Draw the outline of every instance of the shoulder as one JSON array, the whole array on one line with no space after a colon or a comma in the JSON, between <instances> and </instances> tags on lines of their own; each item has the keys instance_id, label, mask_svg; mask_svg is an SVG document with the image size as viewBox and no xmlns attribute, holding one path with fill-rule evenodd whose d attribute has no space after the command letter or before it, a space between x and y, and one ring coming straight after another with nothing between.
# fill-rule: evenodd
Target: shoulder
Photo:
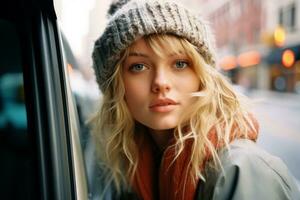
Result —
<instances>
[{"instance_id":1,"label":"shoulder","mask_svg":"<svg viewBox=\"0 0 300 200\"><path fill-rule=\"evenodd\" d=\"M252 141L245 139L240 139L235 141L230 145L230 149L225 149L221 151L219 155L222 165L224 169L237 168L239 171L239 173L248 173L252 172L253 174L248 175L258 179L263 176L275 175L271 177L279 179L282 183L287 185L291 182L290 177L291 177L288 169L281 159L268 153L268 152L258 146ZM256 175L261 175L257 177Z\"/></svg>"},{"instance_id":2,"label":"shoulder","mask_svg":"<svg viewBox=\"0 0 300 200\"><path fill-rule=\"evenodd\" d=\"M219 154L220 160L222 165L222 169L216 170L206 166L206 181L202 183L203 187L199 185L200 189L200 193L205 191L206 195L208 192L211 199L271 199L277 200L282 199L300 199L300 194L294 182L293 178L290 174L286 166L281 159L270 154L260 148L252 141L244 139L239 139L230 144L230 148L221 150Z\"/></svg>"}]
</instances>

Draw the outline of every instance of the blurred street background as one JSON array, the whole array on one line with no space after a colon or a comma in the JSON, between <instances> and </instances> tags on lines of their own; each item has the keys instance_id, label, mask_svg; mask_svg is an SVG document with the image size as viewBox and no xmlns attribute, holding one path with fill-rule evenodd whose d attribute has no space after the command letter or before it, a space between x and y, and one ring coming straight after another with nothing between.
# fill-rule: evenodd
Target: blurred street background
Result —
<instances>
[{"instance_id":1,"label":"blurred street background","mask_svg":"<svg viewBox=\"0 0 300 200\"><path fill-rule=\"evenodd\" d=\"M300 0L216 0L212 1L206 0L181 0L183 4L188 6L208 20L213 28L218 49L218 69L234 83L237 89L253 100L254 104L253 111L260 123L260 136L258 144L273 154L278 156L285 162L299 183L300 177L300 49ZM102 32L106 22L106 11L110 3L110 0L56 0L55 5L61 29L65 36L69 50L65 53L72 58L69 64L72 88L78 100L82 103L81 110L85 121L97 105L96 101L101 97L97 87L92 69L91 54L94 42Z\"/></svg>"}]
</instances>

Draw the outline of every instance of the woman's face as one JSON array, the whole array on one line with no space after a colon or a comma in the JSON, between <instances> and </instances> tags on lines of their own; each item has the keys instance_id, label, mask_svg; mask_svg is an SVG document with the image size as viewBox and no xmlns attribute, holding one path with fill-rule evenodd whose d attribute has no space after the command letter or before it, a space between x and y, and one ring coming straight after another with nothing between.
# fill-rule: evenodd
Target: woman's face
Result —
<instances>
[{"instance_id":1,"label":"woman's face","mask_svg":"<svg viewBox=\"0 0 300 200\"><path fill-rule=\"evenodd\" d=\"M130 111L134 119L149 128L155 130L163 130L172 129L176 127L182 114L194 101L189 94L199 90L200 81L193 69L191 60L184 54L174 54L158 56L146 43L144 39L140 39L134 43L128 55L123 64L122 76L123 78L125 89L125 100ZM167 48L163 44L162 48Z\"/></svg>"}]
</instances>

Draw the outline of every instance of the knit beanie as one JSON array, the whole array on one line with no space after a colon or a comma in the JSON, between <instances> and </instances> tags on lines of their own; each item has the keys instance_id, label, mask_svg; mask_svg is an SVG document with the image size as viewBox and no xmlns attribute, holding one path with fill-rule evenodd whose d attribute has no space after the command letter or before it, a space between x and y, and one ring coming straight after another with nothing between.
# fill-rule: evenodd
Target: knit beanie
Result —
<instances>
[{"instance_id":1,"label":"knit beanie","mask_svg":"<svg viewBox=\"0 0 300 200\"><path fill-rule=\"evenodd\" d=\"M178 36L186 39L197 48L197 50L202 56L207 64L215 68L215 45L212 33L207 22L198 15L193 13L182 5L171 0L119 0L117 1L113 1L108 12L108 23L100 38L96 40L92 55L93 61L93 65L95 72L97 81L102 92L106 89L108 80L115 71L116 64L119 60L122 52L134 42L138 39L146 35L155 34L169 34Z\"/></svg>"}]
</instances>

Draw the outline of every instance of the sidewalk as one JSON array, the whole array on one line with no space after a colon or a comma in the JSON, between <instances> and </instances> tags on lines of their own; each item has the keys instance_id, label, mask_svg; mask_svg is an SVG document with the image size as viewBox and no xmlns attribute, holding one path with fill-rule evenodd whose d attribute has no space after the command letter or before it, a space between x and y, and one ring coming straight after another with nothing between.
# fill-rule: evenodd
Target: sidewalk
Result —
<instances>
[{"instance_id":1,"label":"sidewalk","mask_svg":"<svg viewBox=\"0 0 300 200\"><path fill-rule=\"evenodd\" d=\"M234 88L238 91L245 95L255 102L261 103L274 104L272 105L285 106L295 108L299 108L300 110L300 94L293 93L275 92L277 91L266 90L250 89L248 90L238 85L234 85Z\"/></svg>"}]
</instances>

